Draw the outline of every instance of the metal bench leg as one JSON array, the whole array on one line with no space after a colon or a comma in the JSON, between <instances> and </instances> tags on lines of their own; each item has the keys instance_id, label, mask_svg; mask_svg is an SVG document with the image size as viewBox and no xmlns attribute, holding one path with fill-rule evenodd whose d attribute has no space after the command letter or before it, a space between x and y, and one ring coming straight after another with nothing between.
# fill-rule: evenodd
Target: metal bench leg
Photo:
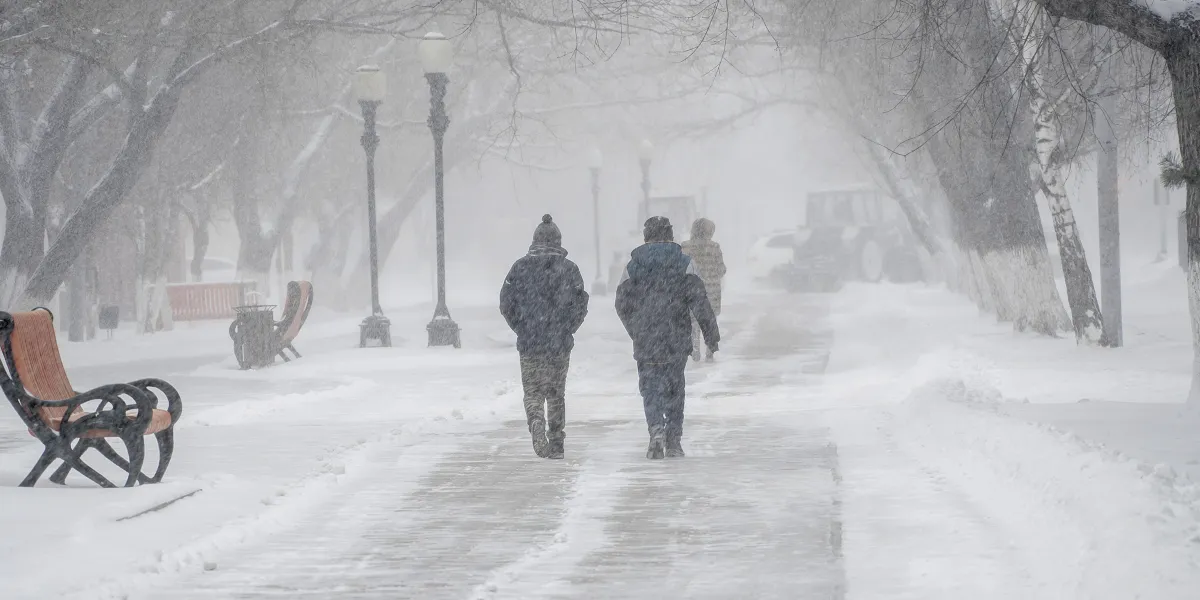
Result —
<instances>
[{"instance_id":1,"label":"metal bench leg","mask_svg":"<svg viewBox=\"0 0 1200 600\"><path fill-rule=\"evenodd\" d=\"M63 462L50 477L50 481L55 484L64 485L67 477L72 469L71 464L64 460ZM72 452L76 459L79 460L86 450L93 446L91 440L79 440Z\"/></svg>"},{"instance_id":2,"label":"metal bench leg","mask_svg":"<svg viewBox=\"0 0 1200 600\"><path fill-rule=\"evenodd\" d=\"M130 463L123 457L105 440L100 440L96 447L98 451L116 465L124 470L131 476L134 472ZM152 483L152 480L143 473L142 473L140 467L137 471L137 482L144 483ZM127 443L127 449L132 453Z\"/></svg>"},{"instance_id":3,"label":"metal bench leg","mask_svg":"<svg viewBox=\"0 0 1200 600\"><path fill-rule=\"evenodd\" d=\"M125 487L133 487L138 481L140 477L144 477L141 471L144 460L144 436L140 434L122 438L126 446L129 457L129 464L126 470L128 474L125 485Z\"/></svg>"},{"instance_id":4,"label":"metal bench leg","mask_svg":"<svg viewBox=\"0 0 1200 600\"><path fill-rule=\"evenodd\" d=\"M160 455L157 470L150 483L157 483L161 481L173 456L173 426L154 435L158 442Z\"/></svg>"},{"instance_id":5,"label":"metal bench leg","mask_svg":"<svg viewBox=\"0 0 1200 600\"><path fill-rule=\"evenodd\" d=\"M21 487L32 487L44 472L56 458L56 453L52 447L47 446L41 456L35 464L33 468L25 478L19 485Z\"/></svg>"},{"instance_id":6,"label":"metal bench leg","mask_svg":"<svg viewBox=\"0 0 1200 600\"><path fill-rule=\"evenodd\" d=\"M75 449L68 449L65 455L57 456L63 460L63 464L56 470L51 479L54 483L63 484L71 470L75 470L93 482L105 488L113 488L118 487L85 463L81 457L88 449L95 448L100 449L98 442L103 443L103 440L94 440L88 439L79 441Z\"/></svg>"},{"instance_id":7,"label":"metal bench leg","mask_svg":"<svg viewBox=\"0 0 1200 600\"><path fill-rule=\"evenodd\" d=\"M68 462L71 468L83 475L96 484L106 488L115 488L117 486L74 455L69 455L63 458L64 462Z\"/></svg>"}]
</instances>

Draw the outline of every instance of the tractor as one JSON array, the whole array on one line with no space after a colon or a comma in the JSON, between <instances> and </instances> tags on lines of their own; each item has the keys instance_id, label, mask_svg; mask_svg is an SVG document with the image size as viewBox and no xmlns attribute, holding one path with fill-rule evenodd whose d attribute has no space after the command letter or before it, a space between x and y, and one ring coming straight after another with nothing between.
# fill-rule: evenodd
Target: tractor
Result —
<instances>
[{"instance_id":1,"label":"tractor","mask_svg":"<svg viewBox=\"0 0 1200 600\"><path fill-rule=\"evenodd\" d=\"M886 276L890 281L905 282L920 280L922 276L921 263L916 243L905 218L895 200L870 187L859 187L823 190L808 193L805 204L806 224L796 231L789 287L796 290L831 291L837 288L842 280L854 280L876 283Z\"/></svg>"}]
</instances>

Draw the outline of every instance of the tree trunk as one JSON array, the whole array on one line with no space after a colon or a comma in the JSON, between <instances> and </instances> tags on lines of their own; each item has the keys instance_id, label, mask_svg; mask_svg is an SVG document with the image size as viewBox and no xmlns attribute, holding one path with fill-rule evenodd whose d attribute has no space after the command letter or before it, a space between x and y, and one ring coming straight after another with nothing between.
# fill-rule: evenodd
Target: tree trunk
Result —
<instances>
[{"instance_id":1,"label":"tree trunk","mask_svg":"<svg viewBox=\"0 0 1200 600\"><path fill-rule=\"evenodd\" d=\"M342 284L343 274L346 268L349 240L354 230L353 224L366 210L355 210L356 207L346 206L338 215L323 215L318 224L318 241L308 256L306 263L310 279L317 288L331 292L319 295L317 301L328 307L340 310L347 307L346 298Z\"/></svg>"},{"instance_id":2,"label":"tree trunk","mask_svg":"<svg viewBox=\"0 0 1200 600\"><path fill-rule=\"evenodd\" d=\"M203 264L210 242L210 234L209 230L212 220L212 211L210 203L201 199L194 199L195 211L181 209L187 219L192 231L192 237L193 255L188 267L191 281L200 283L203 279Z\"/></svg>"},{"instance_id":3,"label":"tree trunk","mask_svg":"<svg viewBox=\"0 0 1200 600\"><path fill-rule=\"evenodd\" d=\"M886 184L890 194L897 202L905 216L915 237L933 258L939 255L942 249L929 219L916 200L917 196L909 178L905 177L904 171L895 155L876 143L868 143L868 150Z\"/></svg>"},{"instance_id":4,"label":"tree trunk","mask_svg":"<svg viewBox=\"0 0 1200 600\"><path fill-rule=\"evenodd\" d=\"M79 209L73 213L28 282L23 295L23 305L36 305L49 301L64 281L70 268L93 238L96 230L101 226L115 208L122 203L139 178L152 156L153 150L170 121L178 104L179 86L167 86L162 89L144 112L131 120L130 130L111 167L100 180L85 196Z\"/></svg>"},{"instance_id":5,"label":"tree trunk","mask_svg":"<svg viewBox=\"0 0 1200 600\"><path fill-rule=\"evenodd\" d=\"M1188 258L1187 283L1193 346L1193 359L1192 382L1187 402L1193 406L1200 405L1200 181L1195 174L1200 171L1200 47L1191 52L1182 51L1177 54L1168 54L1166 63L1172 79L1180 152L1185 171L1193 174L1187 183L1185 215Z\"/></svg>"},{"instance_id":6,"label":"tree trunk","mask_svg":"<svg viewBox=\"0 0 1200 600\"><path fill-rule=\"evenodd\" d=\"M45 234L44 223L39 224L34 215L10 204L6 212L3 240L0 244L0 301L5 306L16 309L33 307L18 305L17 300L32 275L43 258L45 250Z\"/></svg>"},{"instance_id":7,"label":"tree trunk","mask_svg":"<svg viewBox=\"0 0 1200 600\"><path fill-rule=\"evenodd\" d=\"M1064 274L1073 328L1078 343L1093 345L1101 343L1103 332L1103 323L1092 276L1067 194L1062 169L1061 130L1055 108L1036 90L1031 90L1031 105L1035 118L1035 146L1037 151L1040 189L1047 201L1052 218Z\"/></svg>"},{"instance_id":8,"label":"tree trunk","mask_svg":"<svg viewBox=\"0 0 1200 600\"><path fill-rule=\"evenodd\" d=\"M86 329L87 312L86 303L86 266L83 261L79 261L71 268L71 272L66 289L66 310L63 316L68 324L68 340L72 342L81 342L86 340Z\"/></svg>"}]
</instances>

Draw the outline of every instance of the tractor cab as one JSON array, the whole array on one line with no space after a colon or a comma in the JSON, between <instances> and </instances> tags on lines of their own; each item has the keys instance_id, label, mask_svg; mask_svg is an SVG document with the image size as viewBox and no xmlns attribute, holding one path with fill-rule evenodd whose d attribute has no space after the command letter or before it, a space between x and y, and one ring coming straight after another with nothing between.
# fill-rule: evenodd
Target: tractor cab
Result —
<instances>
[{"instance_id":1,"label":"tractor cab","mask_svg":"<svg viewBox=\"0 0 1200 600\"><path fill-rule=\"evenodd\" d=\"M893 200L870 188L852 189L844 190L829 190L810 193L806 199L805 215L807 228L832 227L865 227L878 226L898 221L903 218Z\"/></svg>"},{"instance_id":2,"label":"tractor cab","mask_svg":"<svg viewBox=\"0 0 1200 600\"><path fill-rule=\"evenodd\" d=\"M886 277L896 281L912 280L920 277L919 257L905 217L894 199L870 186L855 186L846 188L818 190L809 193L805 200L805 224L796 231L794 265L798 273L818 272L827 277L833 274L844 280L876 282Z\"/></svg>"}]
</instances>

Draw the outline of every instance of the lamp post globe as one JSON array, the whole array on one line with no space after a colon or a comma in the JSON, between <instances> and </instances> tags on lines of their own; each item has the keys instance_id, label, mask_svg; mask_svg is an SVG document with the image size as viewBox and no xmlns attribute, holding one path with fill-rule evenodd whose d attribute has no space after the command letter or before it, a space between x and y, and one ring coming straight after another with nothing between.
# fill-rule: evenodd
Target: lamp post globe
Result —
<instances>
[{"instance_id":1,"label":"lamp post globe","mask_svg":"<svg viewBox=\"0 0 1200 600\"><path fill-rule=\"evenodd\" d=\"M369 341L378 341L381 346L391 346L390 322L382 312L379 295L378 254L374 159L379 140L376 130L376 109L386 96L386 77L379 67L374 65L363 65L356 70L352 87L363 113L364 131L361 140L367 159L367 184L368 238L370 265L372 313L360 323L360 347L366 347Z\"/></svg>"},{"instance_id":2,"label":"lamp post globe","mask_svg":"<svg viewBox=\"0 0 1200 600\"><path fill-rule=\"evenodd\" d=\"M599 185L600 173L603 166L603 155L599 148L592 148L588 156L588 162L591 175L591 187L593 203L593 216L595 251L595 277L591 291L593 296L604 296L607 291L603 280L601 258L600 218L599 201Z\"/></svg>"},{"instance_id":3,"label":"lamp post globe","mask_svg":"<svg viewBox=\"0 0 1200 600\"><path fill-rule=\"evenodd\" d=\"M652 142L648 139L644 139L640 142L638 150L639 158L642 162L650 163L653 160L655 148Z\"/></svg>"},{"instance_id":4,"label":"lamp post globe","mask_svg":"<svg viewBox=\"0 0 1200 600\"><path fill-rule=\"evenodd\" d=\"M448 74L453 58L453 49L450 41L441 33L433 31L426 34L419 44L418 52L431 92L431 103L430 114L427 122L433 136L434 147L435 205L437 260L437 302L432 319L427 326L428 346L446 346L461 347L459 326L453 321L446 303L444 177L443 142L450 121L445 110L445 98L448 82Z\"/></svg>"},{"instance_id":5,"label":"lamp post globe","mask_svg":"<svg viewBox=\"0 0 1200 600\"><path fill-rule=\"evenodd\" d=\"M353 92L359 102L372 102L377 104L382 103L386 94L386 76L377 65L363 65L356 70L353 85Z\"/></svg>"}]
</instances>

